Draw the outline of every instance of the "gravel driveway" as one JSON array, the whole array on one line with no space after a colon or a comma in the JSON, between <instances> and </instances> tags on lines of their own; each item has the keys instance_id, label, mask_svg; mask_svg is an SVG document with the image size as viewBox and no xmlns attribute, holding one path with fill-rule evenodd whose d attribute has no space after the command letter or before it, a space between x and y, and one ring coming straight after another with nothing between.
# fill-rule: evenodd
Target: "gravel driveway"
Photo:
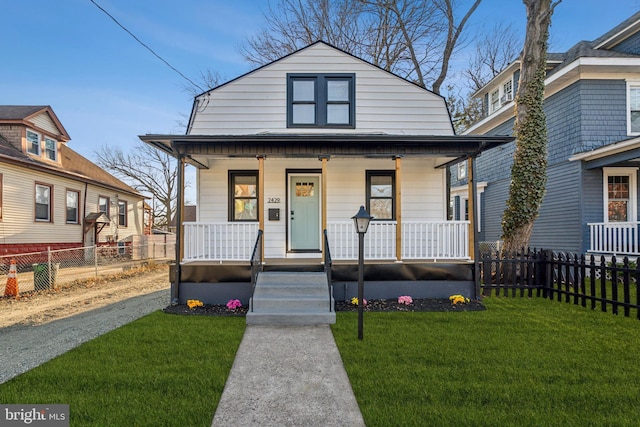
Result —
<instances>
[{"instance_id":1,"label":"gravel driveway","mask_svg":"<svg viewBox=\"0 0 640 427\"><path fill-rule=\"evenodd\" d=\"M0 329L0 384L33 368L83 343L159 309L165 308L170 300L170 292L168 288L132 297L95 309L81 312L72 316L37 325L20 323L5 327Z\"/></svg>"}]
</instances>

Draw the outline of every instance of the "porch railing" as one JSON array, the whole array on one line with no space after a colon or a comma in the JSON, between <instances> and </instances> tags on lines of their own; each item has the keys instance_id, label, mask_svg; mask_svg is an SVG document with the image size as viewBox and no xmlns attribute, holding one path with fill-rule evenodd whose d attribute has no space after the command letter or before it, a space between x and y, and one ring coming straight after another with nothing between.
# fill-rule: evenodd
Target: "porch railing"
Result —
<instances>
[{"instance_id":1,"label":"porch railing","mask_svg":"<svg viewBox=\"0 0 640 427\"><path fill-rule=\"evenodd\" d=\"M184 223L185 246L184 253L184 261L249 261L251 257L259 226L257 222L232 222L210 223Z\"/></svg>"},{"instance_id":2,"label":"porch railing","mask_svg":"<svg viewBox=\"0 0 640 427\"><path fill-rule=\"evenodd\" d=\"M402 259L469 259L469 221L402 221ZM396 221L373 221L370 225L365 240L365 259L396 260ZM329 243L332 249L332 256L334 260L352 260L358 258L358 237L352 222L348 221L328 222Z\"/></svg>"},{"instance_id":3,"label":"porch railing","mask_svg":"<svg viewBox=\"0 0 640 427\"><path fill-rule=\"evenodd\" d=\"M185 241L184 261L250 261L258 229L258 223L184 223ZM469 221L404 221L402 225L402 259L442 260L453 259L469 259ZM365 240L365 258L374 260L396 260L396 221L373 221L370 225ZM327 229L327 238L333 260L358 260L358 237L352 221L328 222Z\"/></svg>"},{"instance_id":4,"label":"porch railing","mask_svg":"<svg viewBox=\"0 0 640 427\"><path fill-rule=\"evenodd\" d=\"M603 254L626 255L640 255L639 222L613 222L609 223L589 223L590 233L590 252Z\"/></svg>"}]
</instances>

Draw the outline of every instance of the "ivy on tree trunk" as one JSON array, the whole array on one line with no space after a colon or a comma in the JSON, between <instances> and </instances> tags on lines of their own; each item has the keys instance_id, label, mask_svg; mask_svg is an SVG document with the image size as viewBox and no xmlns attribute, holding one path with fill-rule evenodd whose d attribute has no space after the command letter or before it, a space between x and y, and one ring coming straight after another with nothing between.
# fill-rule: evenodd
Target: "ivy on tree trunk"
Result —
<instances>
[{"instance_id":1,"label":"ivy on tree trunk","mask_svg":"<svg viewBox=\"0 0 640 427\"><path fill-rule=\"evenodd\" d=\"M534 222L538 215L540 206L544 197L547 179L546 173L547 163L547 131L545 114L543 109L546 69L546 56L548 40L548 31L553 11L561 0L554 2L550 0L523 0L527 13L527 20L525 41L521 59L521 69L519 85L515 100L516 116L514 128L516 143L507 207L503 214L502 227L505 253L513 252L528 247Z\"/></svg>"}]
</instances>

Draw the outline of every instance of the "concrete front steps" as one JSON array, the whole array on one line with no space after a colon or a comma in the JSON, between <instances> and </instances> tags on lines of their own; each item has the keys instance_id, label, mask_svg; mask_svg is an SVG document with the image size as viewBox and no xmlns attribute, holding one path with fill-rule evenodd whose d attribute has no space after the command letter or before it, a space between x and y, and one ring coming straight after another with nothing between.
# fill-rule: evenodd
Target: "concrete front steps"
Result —
<instances>
[{"instance_id":1,"label":"concrete front steps","mask_svg":"<svg viewBox=\"0 0 640 427\"><path fill-rule=\"evenodd\" d=\"M270 325L289 326L334 324L336 320L334 308L334 300L329 294L329 290L326 273L322 272L296 272L264 271L259 273L253 297L250 302L250 307L246 317L246 324L251 325Z\"/></svg>"}]
</instances>

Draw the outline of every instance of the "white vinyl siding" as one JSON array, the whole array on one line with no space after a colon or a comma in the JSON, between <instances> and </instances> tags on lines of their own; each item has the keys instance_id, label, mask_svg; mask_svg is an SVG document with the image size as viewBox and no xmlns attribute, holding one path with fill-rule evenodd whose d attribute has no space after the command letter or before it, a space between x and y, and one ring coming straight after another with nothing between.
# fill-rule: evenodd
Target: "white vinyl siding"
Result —
<instances>
[{"instance_id":1,"label":"white vinyl siding","mask_svg":"<svg viewBox=\"0 0 640 427\"><path fill-rule=\"evenodd\" d=\"M87 195L85 199L85 183L68 178L52 175L36 170L9 164L3 162L0 166L2 173L2 222L3 226L0 230L0 238L4 243L19 244L41 243L45 242L56 243L71 243L82 245L82 225L67 223L67 191L77 191L79 195L79 224L88 213L97 212L98 194L104 194L111 190L93 185L87 185ZM120 194L119 198L128 202L128 227L119 229L119 239L126 239L133 235L143 235L142 217L143 199ZM35 183L44 183L51 186L52 213L50 222L35 221ZM103 235L112 234L110 228L113 222L102 230L100 241ZM93 228L87 234L93 234ZM87 239L84 244L91 244Z\"/></svg>"},{"instance_id":2,"label":"white vinyl siding","mask_svg":"<svg viewBox=\"0 0 640 427\"><path fill-rule=\"evenodd\" d=\"M53 135L57 135L60 131L54 122L51 118L48 113L43 113L29 119L30 122L39 129L40 129Z\"/></svg>"},{"instance_id":3,"label":"white vinyl siding","mask_svg":"<svg viewBox=\"0 0 640 427\"><path fill-rule=\"evenodd\" d=\"M332 133L367 133L453 135L453 131L444 99L439 96L356 58L322 44L318 44L250 73L199 97L199 104L189 130L189 134L198 135L226 134L233 135L267 132L280 133L301 133L299 128L287 128L287 74L306 73L351 73L355 75L355 128L330 129ZM326 128L305 128L303 133L326 133Z\"/></svg>"}]
</instances>

